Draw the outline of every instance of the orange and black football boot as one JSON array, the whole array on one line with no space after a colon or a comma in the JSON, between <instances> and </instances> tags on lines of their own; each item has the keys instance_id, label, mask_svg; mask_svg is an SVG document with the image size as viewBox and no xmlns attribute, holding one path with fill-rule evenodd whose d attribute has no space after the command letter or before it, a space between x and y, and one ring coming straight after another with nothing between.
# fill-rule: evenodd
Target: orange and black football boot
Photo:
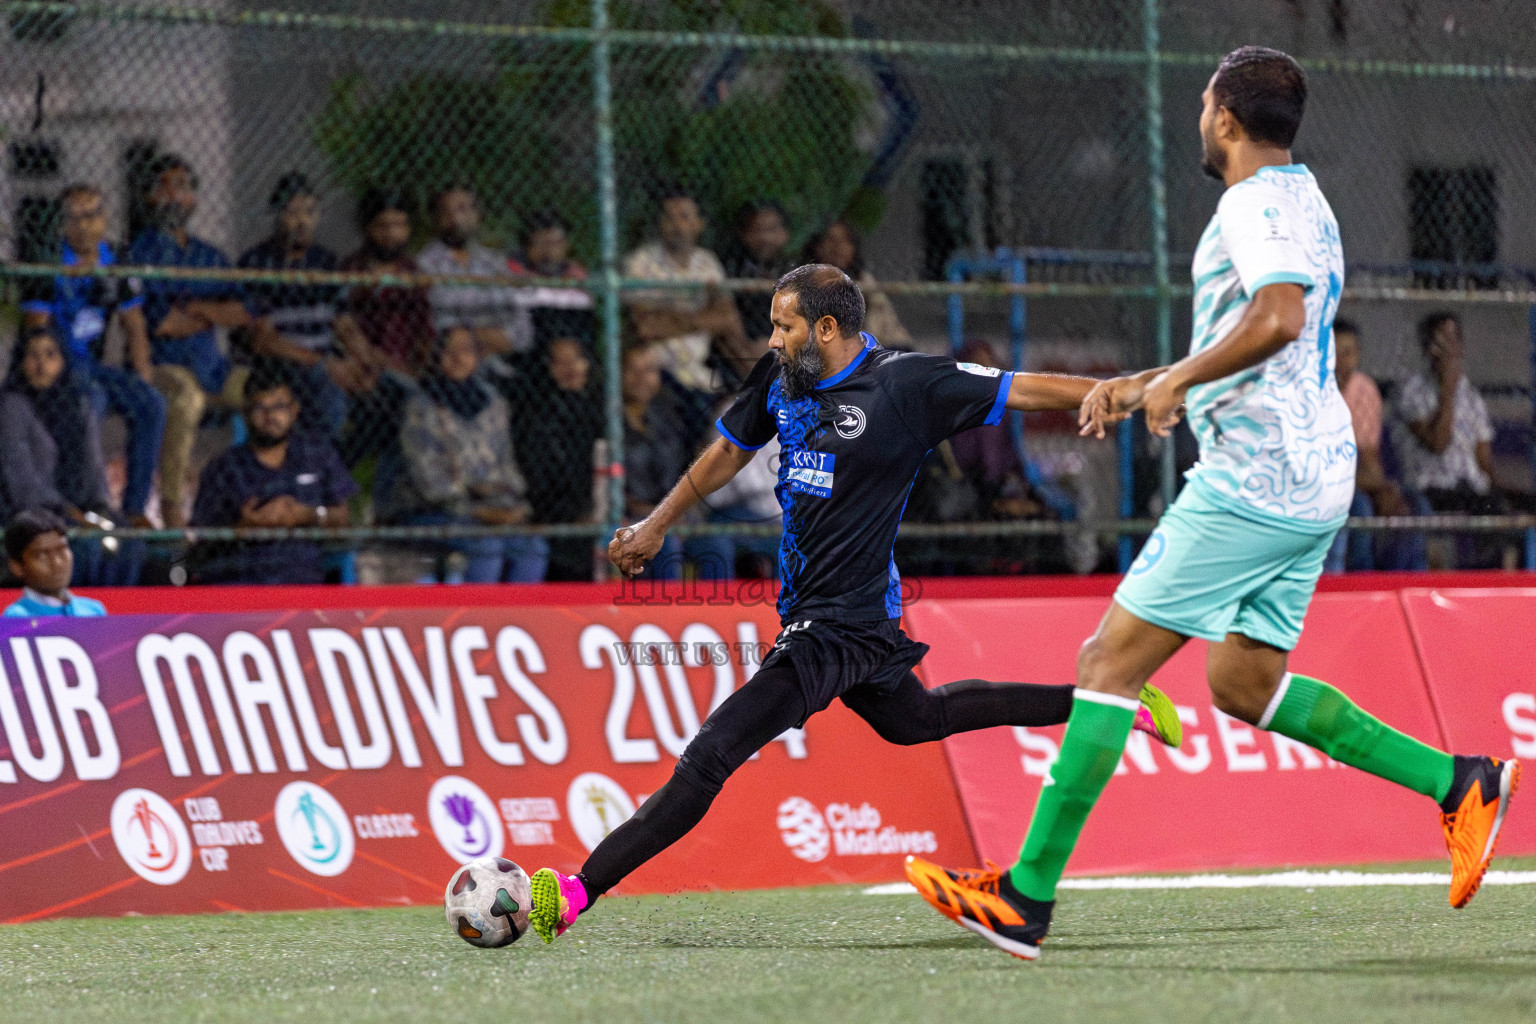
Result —
<instances>
[{"instance_id":1,"label":"orange and black football boot","mask_svg":"<svg viewBox=\"0 0 1536 1024\"><path fill-rule=\"evenodd\" d=\"M1465 907L1478 890L1494 853L1510 800L1520 781L1520 762L1489 757L1468 757L1457 755L1454 759L1454 780L1446 799L1442 803L1442 826L1453 867L1449 898L1451 907Z\"/></svg>"},{"instance_id":2,"label":"orange and black football boot","mask_svg":"<svg viewBox=\"0 0 1536 1024\"><path fill-rule=\"evenodd\" d=\"M989 870L952 871L910 855L904 864L907 878L928 903L945 916L982 937L997 947L1020 959L1033 960L1040 956L1040 944L1047 935L1054 902L1035 901L1021 894L1012 884L1007 872L998 870L988 861Z\"/></svg>"}]
</instances>

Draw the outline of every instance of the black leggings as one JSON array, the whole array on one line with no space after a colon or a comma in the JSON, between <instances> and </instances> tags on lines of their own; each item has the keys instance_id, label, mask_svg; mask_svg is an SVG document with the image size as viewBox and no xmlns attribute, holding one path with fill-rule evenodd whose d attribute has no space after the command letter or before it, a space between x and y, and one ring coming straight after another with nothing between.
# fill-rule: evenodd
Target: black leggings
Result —
<instances>
[{"instance_id":1,"label":"black leggings","mask_svg":"<svg viewBox=\"0 0 1536 1024\"><path fill-rule=\"evenodd\" d=\"M600 843L584 864L581 877L592 901L690 831L702 818L728 778L756 751L806 718L806 706L793 666L786 660L763 668L709 716L684 752L672 776L626 821ZM966 680L927 690L910 670L893 690L883 692L869 685L854 686L842 696L843 702L889 742L908 745L937 740L956 733L997 726L1047 726L1066 722L1071 712L1073 687Z\"/></svg>"}]
</instances>

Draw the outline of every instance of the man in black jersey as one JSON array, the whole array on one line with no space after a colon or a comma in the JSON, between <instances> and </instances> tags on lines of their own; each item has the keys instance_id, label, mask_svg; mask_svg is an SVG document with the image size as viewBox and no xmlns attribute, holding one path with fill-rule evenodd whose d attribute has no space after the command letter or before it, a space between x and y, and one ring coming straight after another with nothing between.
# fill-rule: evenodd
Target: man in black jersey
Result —
<instances>
[{"instance_id":1,"label":"man in black jersey","mask_svg":"<svg viewBox=\"0 0 1536 1024\"><path fill-rule=\"evenodd\" d=\"M683 753L671 779L597 846L575 877L544 868L533 875L530 923L546 943L563 932L595 899L697 825L730 775L764 744L840 699L890 743L913 744L998 725L1043 726L1065 723L1071 711L1074 687L964 680L928 691L911 670L929 650L901 632L900 577L891 554L912 481L929 450L951 434L1000 421L1006 410L1076 409L1097 382L1091 378L1006 372L936 356L889 351L861 329L866 303L856 284L836 267L816 264L796 268L778 281L773 299L771 351L754 366L735 401L716 425L722 437L705 451L661 504L643 522L619 530L609 547L610 561L631 576L660 552L667 531L691 506L724 485L777 433L783 447L776 493L785 513L779 557L781 633L756 674L712 713ZM1148 685L1137 727L1177 746L1182 734L1173 705Z\"/></svg>"}]
</instances>

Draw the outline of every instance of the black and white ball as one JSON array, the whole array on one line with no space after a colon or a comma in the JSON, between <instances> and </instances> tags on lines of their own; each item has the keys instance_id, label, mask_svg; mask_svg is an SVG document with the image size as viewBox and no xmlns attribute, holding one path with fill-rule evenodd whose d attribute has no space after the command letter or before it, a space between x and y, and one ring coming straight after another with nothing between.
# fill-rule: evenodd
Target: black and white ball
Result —
<instances>
[{"instance_id":1,"label":"black and white ball","mask_svg":"<svg viewBox=\"0 0 1536 1024\"><path fill-rule=\"evenodd\" d=\"M445 892L445 912L448 923L460 937L472 945L485 948L501 947L516 941L528 928L528 918L531 901L530 879L520 866L502 857L483 857L459 868L450 879Z\"/></svg>"}]
</instances>

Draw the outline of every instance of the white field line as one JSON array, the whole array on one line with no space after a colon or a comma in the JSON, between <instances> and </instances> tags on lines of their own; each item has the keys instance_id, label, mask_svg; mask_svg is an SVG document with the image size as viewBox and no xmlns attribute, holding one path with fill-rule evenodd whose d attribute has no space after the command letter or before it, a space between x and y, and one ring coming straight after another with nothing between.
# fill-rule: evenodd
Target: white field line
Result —
<instances>
[{"instance_id":1,"label":"white field line","mask_svg":"<svg viewBox=\"0 0 1536 1024\"><path fill-rule=\"evenodd\" d=\"M1330 871L1293 871L1265 874L1243 875L1209 874L1190 876L1140 876L1064 879L1057 888L1076 890L1171 890L1194 889L1298 888L1398 886L1447 886L1451 875L1431 872L1372 873L1334 870ZM1486 885L1536 884L1536 871L1511 871L1489 870L1483 880ZM916 894L911 884L903 882L869 887L862 891L867 895L895 895Z\"/></svg>"}]
</instances>

